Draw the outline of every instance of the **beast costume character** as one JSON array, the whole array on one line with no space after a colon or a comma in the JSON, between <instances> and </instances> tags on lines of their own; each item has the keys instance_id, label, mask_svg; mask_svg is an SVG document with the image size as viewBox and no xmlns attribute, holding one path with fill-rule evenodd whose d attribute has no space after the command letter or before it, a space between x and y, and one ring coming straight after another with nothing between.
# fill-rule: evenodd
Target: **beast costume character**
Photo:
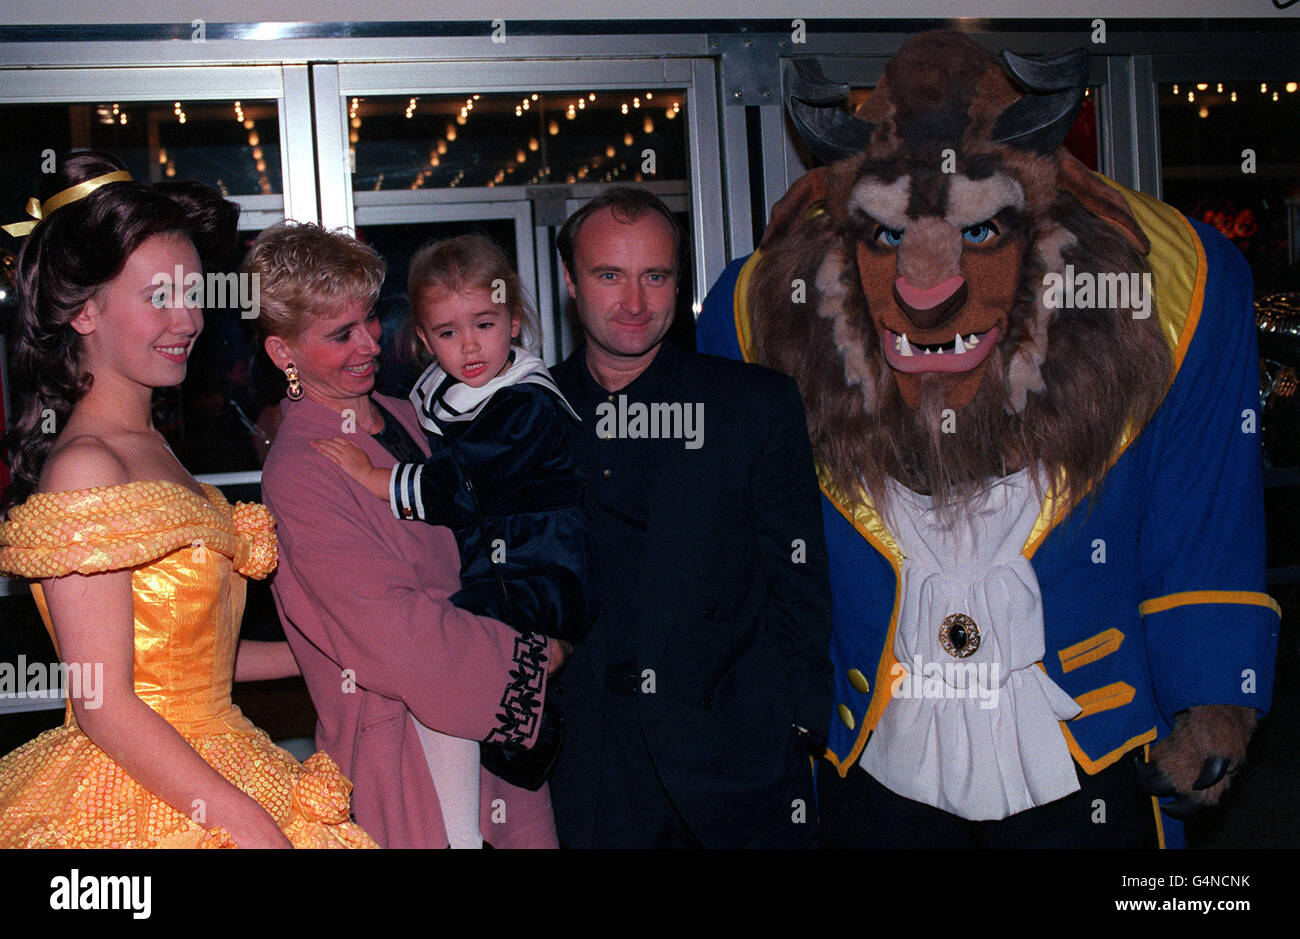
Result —
<instances>
[{"instance_id":1,"label":"beast costume character","mask_svg":"<svg viewBox=\"0 0 1300 939\"><path fill-rule=\"evenodd\" d=\"M1084 96L1088 67L1082 51L1039 62L1004 53L1002 65L963 34L938 31L908 40L856 116L835 107L849 89L826 81L814 62L794 62L786 93L795 126L825 166L806 174L776 206L759 251L729 266L707 298L697 332L701 349L765 364L794 376L802 391L818 465L832 577L836 711L821 777L823 842L832 845L1182 844L1181 824L1154 809L1159 795L1171 817L1216 801L1241 763L1257 716L1268 709L1280 609L1266 593L1256 351L1250 274L1241 255L1223 237L1157 201L1090 172L1060 147Z\"/></svg>"}]
</instances>

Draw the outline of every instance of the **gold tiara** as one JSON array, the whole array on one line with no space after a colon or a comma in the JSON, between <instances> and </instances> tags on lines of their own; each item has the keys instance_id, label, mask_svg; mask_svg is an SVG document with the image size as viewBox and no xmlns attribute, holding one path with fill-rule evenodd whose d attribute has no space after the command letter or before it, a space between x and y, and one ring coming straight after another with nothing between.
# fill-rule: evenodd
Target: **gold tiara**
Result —
<instances>
[{"instance_id":1,"label":"gold tiara","mask_svg":"<svg viewBox=\"0 0 1300 939\"><path fill-rule=\"evenodd\" d=\"M41 204L36 198L30 198L27 205L27 213L33 218L1 226L2 230L16 238L29 234L39 222L46 218L57 209L83 198L101 186L111 183L132 180L128 171L121 170L99 176L75 185L57 193Z\"/></svg>"}]
</instances>

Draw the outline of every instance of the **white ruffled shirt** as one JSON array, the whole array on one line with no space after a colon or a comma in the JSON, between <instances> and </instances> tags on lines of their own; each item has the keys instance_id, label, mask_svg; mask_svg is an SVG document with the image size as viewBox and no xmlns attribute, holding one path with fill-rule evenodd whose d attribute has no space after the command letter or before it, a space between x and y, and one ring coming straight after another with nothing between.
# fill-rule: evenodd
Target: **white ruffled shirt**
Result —
<instances>
[{"instance_id":1,"label":"white ruffled shirt","mask_svg":"<svg viewBox=\"0 0 1300 939\"><path fill-rule=\"evenodd\" d=\"M1034 570L1022 551L1041 506L1027 469L989 485L952 529L944 529L931 510L931 500L891 481L889 524L903 553L901 601L893 654L898 660L890 690L893 695L860 760L861 767L893 792L970 820L996 820L1063 797L1080 789L1075 767L1058 722L1078 716L1082 708L1039 667L1045 647L1041 592ZM941 623L952 614L968 615L978 629L979 646L965 658L946 651L940 640Z\"/></svg>"}]
</instances>

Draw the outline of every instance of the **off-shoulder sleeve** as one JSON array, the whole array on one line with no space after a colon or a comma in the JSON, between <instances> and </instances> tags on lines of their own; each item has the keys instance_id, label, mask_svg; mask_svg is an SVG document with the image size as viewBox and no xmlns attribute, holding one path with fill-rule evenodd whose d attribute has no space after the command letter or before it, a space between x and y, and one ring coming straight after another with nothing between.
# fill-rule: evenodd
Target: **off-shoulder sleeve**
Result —
<instances>
[{"instance_id":1,"label":"off-shoulder sleeve","mask_svg":"<svg viewBox=\"0 0 1300 939\"><path fill-rule=\"evenodd\" d=\"M182 547L203 547L231 558L237 571L256 579L267 576L277 563L273 518L262 505L240 503L232 507L215 487L205 487L208 500L173 482L153 481L59 492L37 493L9 512L8 520L0 525L0 571L35 580L73 573L88 574L133 568L154 561Z\"/></svg>"}]
</instances>

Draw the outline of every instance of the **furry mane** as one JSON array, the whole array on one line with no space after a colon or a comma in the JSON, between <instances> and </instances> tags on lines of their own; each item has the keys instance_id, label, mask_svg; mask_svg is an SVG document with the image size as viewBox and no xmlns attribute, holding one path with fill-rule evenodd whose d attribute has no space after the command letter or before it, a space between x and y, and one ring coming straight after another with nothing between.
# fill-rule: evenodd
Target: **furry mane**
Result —
<instances>
[{"instance_id":1,"label":"furry mane","mask_svg":"<svg viewBox=\"0 0 1300 939\"><path fill-rule=\"evenodd\" d=\"M1118 229L1062 188L1045 216L1037 219L1024 255L1017 299L975 400L962 410L951 433L943 433L943 399L932 381L917 411L904 405L872 324L853 254L855 234L844 215L832 208L859 164L847 161L832 168L822 211L802 211L763 242L763 259L751 279L748 299L757 361L794 376L803 396L814 452L834 483L844 492L866 491L877 506L885 506L887 476L934 498L937 506L952 511L980 490L990 477L1000 477L1028 466L1040 470L1039 484L1044 490L1059 476L1072 502L1103 477L1126 425L1146 422L1164 397L1172 362L1155 316L1135 320L1132 309L1044 310L1043 275L1072 265L1076 273L1147 272L1144 257ZM801 299L797 283L807 285Z\"/></svg>"}]
</instances>

